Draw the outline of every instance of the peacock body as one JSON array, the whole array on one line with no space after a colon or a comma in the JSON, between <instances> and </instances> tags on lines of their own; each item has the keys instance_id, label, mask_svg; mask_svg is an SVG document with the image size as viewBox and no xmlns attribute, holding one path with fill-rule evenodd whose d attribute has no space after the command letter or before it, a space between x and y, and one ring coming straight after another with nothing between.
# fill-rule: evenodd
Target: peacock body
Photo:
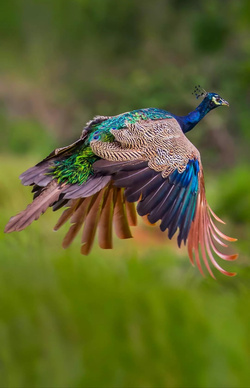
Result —
<instances>
[{"instance_id":1,"label":"peacock body","mask_svg":"<svg viewBox=\"0 0 250 388\"><path fill-rule=\"evenodd\" d=\"M168 118L172 118L171 114L163 110L154 108L146 108L124 113L119 115L110 117L104 116L98 116L89 122L83 132L82 137L84 137L84 142L69 158L56 162L52 174L61 182L67 181L72 184L83 184L93 172L93 163L99 159L90 146L90 142L97 139L103 142L113 142L115 138L110 131L126 128L127 123L132 124L142 120L154 120Z\"/></svg>"},{"instance_id":2,"label":"peacock body","mask_svg":"<svg viewBox=\"0 0 250 388\"><path fill-rule=\"evenodd\" d=\"M71 219L71 226L62 243L65 248L71 243L78 232L83 227L81 252L86 255L90 252L97 229L100 248L112 249L112 224L119 238L132 238L130 227L136 225L137 213L153 224L159 221L162 232L168 229L169 239L178 231L177 242L187 244L189 256L192 263L196 263L202 273L201 257L210 275L214 276L210 266L210 262L221 272L227 275L235 275L219 267L214 255L226 260L234 260L237 256L222 253L217 246L226 246L225 241L236 241L222 233L214 223L214 219L222 222L212 211L206 202L202 164L199 152L184 134L189 131L210 111L219 106L229 104L217 94L196 91L196 95L202 95L203 99L199 106L192 112L185 116L178 116L157 108L140 109L114 116L98 116L88 122L79 139L69 146L57 149L42 161L22 174L20 178L23 184L33 186L34 200L24 211L11 218L5 229L5 232L19 231L25 228L51 206L56 210L66 206L54 229L59 229L67 220ZM137 212L134 207L137 202Z\"/></svg>"}]
</instances>

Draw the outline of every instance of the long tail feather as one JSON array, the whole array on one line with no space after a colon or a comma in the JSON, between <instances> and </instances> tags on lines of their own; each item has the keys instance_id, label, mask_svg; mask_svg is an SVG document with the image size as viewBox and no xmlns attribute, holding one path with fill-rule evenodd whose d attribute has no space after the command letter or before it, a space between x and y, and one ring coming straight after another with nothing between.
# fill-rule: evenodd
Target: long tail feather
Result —
<instances>
[{"instance_id":1,"label":"long tail feather","mask_svg":"<svg viewBox=\"0 0 250 388\"><path fill-rule=\"evenodd\" d=\"M234 276L235 273L224 270L217 262L214 256L214 254L220 258L227 261L235 260L238 256L237 254L225 254L218 249L215 245L215 240L219 245L227 247L227 245L221 240L230 241L234 241L236 240L222 233L215 225L212 219L212 217L223 224L224 222L218 218L208 205L206 200L203 180L203 176L201 174L200 181L200 191L198 195L196 212L194 220L191 225L191 228L188 237L188 250L190 261L194 266L194 259L202 275L203 271L200 260L199 247L201 251L201 256L208 271L213 278L214 276L209 265L208 258L214 267L222 273L228 276Z\"/></svg>"}]
</instances>

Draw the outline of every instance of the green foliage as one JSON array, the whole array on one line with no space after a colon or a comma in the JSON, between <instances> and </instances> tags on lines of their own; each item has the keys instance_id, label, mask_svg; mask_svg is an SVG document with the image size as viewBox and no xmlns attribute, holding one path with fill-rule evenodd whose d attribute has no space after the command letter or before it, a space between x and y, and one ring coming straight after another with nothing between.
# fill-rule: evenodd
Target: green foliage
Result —
<instances>
[{"instance_id":1,"label":"green foliage","mask_svg":"<svg viewBox=\"0 0 250 388\"><path fill-rule=\"evenodd\" d=\"M250 195L249 174L249 170L248 166L241 166L236 168L228 174L224 174L219 180L218 189L221 193L220 198L220 203L218 206L219 213L228 214L228 209L230 209L229 213L232 218L236 223L240 223L244 224L246 223L250 223L249 214L250 216Z\"/></svg>"},{"instance_id":2,"label":"green foliage","mask_svg":"<svg viewBox=\"0 0 250 388\"><path fill-rule=\"evenodd\" d=\"M214 14L216 15L212 17L206 16L200 17L198 18L194 27L194 42L198 50L210 53L222 49L225 44L228 34L229 30L226 24L226 20L221 18L218 14Z\"/></svg>"},{"instance_id":3,"label":"green foliage","mask_svg":"<svg viewBox=\"0 0 250 388\"><path fill-rule=\"evenodd\" d=\"M29 119L9 119L2 113L0 116L0 125L2 129L0 147L0 152L12 152L18 154L27 153L28 151L34 154L41 155L42 152L45 155L51 152L55 145L53 135L46 132L44 126L43 128L39 122Z\"/></svg>"}]
</instances>

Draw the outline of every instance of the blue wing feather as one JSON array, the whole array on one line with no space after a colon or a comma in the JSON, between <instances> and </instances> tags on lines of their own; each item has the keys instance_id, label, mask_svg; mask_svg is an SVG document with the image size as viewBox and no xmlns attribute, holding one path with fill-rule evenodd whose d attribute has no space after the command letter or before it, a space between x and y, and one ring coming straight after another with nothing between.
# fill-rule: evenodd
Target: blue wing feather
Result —
<instances>
[{"instance_id":1,"label":"blue wing feather","mask_svg":"<svg viewBox=\"0 0 250 388\"><path fill-rule=\"evenodd\" d=\"M129 167L122 168L113 175L114 183L116 187L125 187L125 195L128 202L138 201L137 210L138 214L142 216L147 215L150 223L154 223L161 220L160 229L164 232L167 228L169 237L171 239L179 227L178 242L179 246L183 240L186 243L191 224L194 219L199 187L199 181L198 176L200 169L198 159L190 159L187 164L185 169L181 174L177 169L166 178L162 177L161 173L149 168L147 162L138 164L138 171L133 164L133 172L130 176Z\"/></svg>"},{"instance_id":2,"label":"blue wing feather","mask_svg":"<svg viewBox=\"0 0 250 388\"><path fill-rule=\"evenodd\" d=\"M191 159L188 163L184 172L180 173L176 170L168 177L171 184L179 188L179 191L175 190L176 197L177 197L175 202L170 209L167 205L162 211L164 213L160 227L162 231L166 230L168 227L169 233L168 233L170 239L173 235L179 227L178 243L180 246L182 239L185 242L192 222L194 218L198 191L198 181L199 163L197 159Z\"/></svg>"}]
</instances>

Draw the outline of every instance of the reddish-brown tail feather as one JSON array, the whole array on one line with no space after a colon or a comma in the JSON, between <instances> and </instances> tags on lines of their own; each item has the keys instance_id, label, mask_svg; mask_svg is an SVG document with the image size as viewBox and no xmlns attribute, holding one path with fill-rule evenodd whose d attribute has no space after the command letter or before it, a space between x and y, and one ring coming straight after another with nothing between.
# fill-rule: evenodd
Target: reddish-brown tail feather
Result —
<instances>
[{"instance_id":1,"label":"reddish-brown tail feather","mask_svg":"<svg viewBox=\"0 0 250 388\"><path fill-rule=\"evenodd\" d=\"M200 255L199 248L201 252L201 256L206 267L211 276L215 277L210 267L209 261L214 267L222 273L228 276L233 276L237 273L227 271L220 267L215 258L214 255L215 254L224 260L231 261L237 259L238 255L236 254L224 254L216 247L215 242L224 247L228 247L223 241L236 241L236 239L227 236L220 231L215 225L212 219L213 216L218 222L224 223L211 209L207 203L205 195L203 176L200 176L200 191L198 195L196 212L194 220L192 223L188 238L188 251L190 260L193 265L195 261L200 272L204 275L200 259Z\"/></svg>"}]
</instances>

